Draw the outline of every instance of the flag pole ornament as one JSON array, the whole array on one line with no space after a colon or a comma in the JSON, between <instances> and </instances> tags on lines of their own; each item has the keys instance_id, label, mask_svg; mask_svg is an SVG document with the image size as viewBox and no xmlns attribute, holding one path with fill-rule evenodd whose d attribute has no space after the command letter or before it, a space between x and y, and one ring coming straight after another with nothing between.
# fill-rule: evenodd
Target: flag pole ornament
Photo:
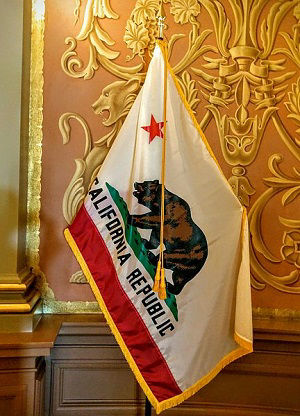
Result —
<instances>
[{"instance_id":1,"label":"flag pole ornament","mask_svg":"<svg viewBox=\"0 0 300 416\"><path fill-rule=\"evenodd\" d=\"M232 361L252 351L252 319L247 215L224 176L205 138L166 58L166 44L158 40L144 83L83 204L70 227L65 230L65 236L87 279L114 335L138 382L157 413L179 404L204 386Z\"/></svg>"},{"instance_id":2,"label":"flag pole ornament","mask_svg":"<svg viewBox=\"0 0 300 416\"><path fill-rule=\"evenodd\" d=\"M157 19L158 21L159 34L158 39L163 40L163 30L165 29L165 25L164 22L166 18L166 16L163 5L163 0L161 0L160 4L160 8L159 10Z\"/></svg>"}]
</instances>

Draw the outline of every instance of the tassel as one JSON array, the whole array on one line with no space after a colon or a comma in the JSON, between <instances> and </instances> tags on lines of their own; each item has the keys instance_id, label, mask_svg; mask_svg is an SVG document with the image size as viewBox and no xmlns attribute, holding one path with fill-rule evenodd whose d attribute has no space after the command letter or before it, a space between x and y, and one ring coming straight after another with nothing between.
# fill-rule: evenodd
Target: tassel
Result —
<instances>
[{"instance_id":1,"label":"tassel","mask_svg":"<svg viewBox=\"0 0 300 416\"><path fill-rule=\"evenodd\" d=\"M163 300L167 298L166 291L165 273L165 272L164 268L161 269L160 284L158 292L158 295L161 300Z\"/></svg>"},{"instance_id":2,"label":"tassel","mask_svg":"<svg viewBox=\"0 0 300 416\"><path fill-rule=\"evenodd\" d=\"M158 292L159 290L161 275L161 262L159 259L157 266L157 268L154 282L153 289L154 292Z\"/></svg>"}]
</instances>

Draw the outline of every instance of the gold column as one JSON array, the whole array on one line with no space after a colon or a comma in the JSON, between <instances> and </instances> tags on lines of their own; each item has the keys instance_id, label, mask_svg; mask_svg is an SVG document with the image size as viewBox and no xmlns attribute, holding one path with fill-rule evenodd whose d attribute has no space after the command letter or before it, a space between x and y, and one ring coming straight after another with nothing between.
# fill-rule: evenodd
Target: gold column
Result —
<instances>
[{"instance_id":1,"label":"gold column","mask_svg":"<svg viewBox=\"0 0 300 416\"><path fill-rule=\"evenodd\" d=\"M31 59L31 2L27 1L22 2L15 0L7 2L3 0L2 10L6 11L0 30L0 36L2 40L2 71L0 84L3 100L1 104L0 127L0 188L2 195L0 199L0 324L0 332L29 332L33 330L39 321L41 310L40 293L36 287L37 277L33 269L28 253L28 216L30 180L28 169L28 156L30 148L29 125L31 101L31 80L32 76Z\"/></svg>"}]
</instances>

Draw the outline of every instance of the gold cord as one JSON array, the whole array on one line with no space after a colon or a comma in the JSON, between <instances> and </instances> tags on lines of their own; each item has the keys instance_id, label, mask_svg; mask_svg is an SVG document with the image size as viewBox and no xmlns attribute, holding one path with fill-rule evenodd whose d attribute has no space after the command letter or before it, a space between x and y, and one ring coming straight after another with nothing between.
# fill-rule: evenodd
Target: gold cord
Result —
<instances>
[{"instance_id":1,"label":"gold cord","mask_svg":"<svg viewBox=\"0 0 300 416\"><path fill-rule=\"evenodd\" d=\"M161 210L160 233L160 250L159 257L153 290L158 292L160 299L166 299L166 286L165 279L163 247L164 243L164 231L165 209L165 185L166 163L166 126L167 122L166 118L167 112L167 73L168 69L167 64L167 44L162 41L158 41L164 58L164 94L163 107L164 105L163 113L164 123L163 127L162 148L161 176Z\"/></svg>"}]
</instances>

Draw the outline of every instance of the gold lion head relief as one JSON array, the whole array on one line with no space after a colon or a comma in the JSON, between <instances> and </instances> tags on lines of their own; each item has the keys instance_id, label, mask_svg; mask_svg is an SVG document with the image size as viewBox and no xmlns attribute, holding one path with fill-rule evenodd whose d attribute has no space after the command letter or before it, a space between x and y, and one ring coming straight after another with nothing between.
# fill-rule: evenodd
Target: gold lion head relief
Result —
<instances>
[{"instance_id":1,"label":"gold lion head relief","mask_svg":"<svg viewBox=\"0 0 300 416\"><path fill-rule=\"evenodd\" d=\"M108 126L112 125L122 118L126 116L133 103L140 88L140 83L137 78L133 78L127 81L116 81L110 84L103 89L99 98L91 105L96 115L103 115L103 111L107 111L109 115L103 122L103 125Z\"/></svg>"}]
</instances>

